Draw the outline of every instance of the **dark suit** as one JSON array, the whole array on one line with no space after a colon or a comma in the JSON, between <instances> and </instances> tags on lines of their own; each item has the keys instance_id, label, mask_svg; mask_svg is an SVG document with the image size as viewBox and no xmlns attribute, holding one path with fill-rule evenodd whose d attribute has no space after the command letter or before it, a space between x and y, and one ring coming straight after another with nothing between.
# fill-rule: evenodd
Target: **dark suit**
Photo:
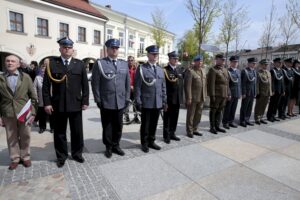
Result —
<instances>
[{"instance_id":1,"label":"dark suit","mask_svg":"<svg viewBox=\"0 0 300 200\"><path fill-rule=\"evenodd\" d=\"M285 91L284 86L284 82L283 73L282 69L274 67L270 72L272 77L272 86L273 96L271 96L269 105L267 113L267 116L268 120L271 120L275 118L279 103L282 96Z\"/></svg>"},{"instance_id":2,"label":"dark suit","mask_svg":"<svg viewBox=\"0 0 300 200\"><path fill-rule=\"evenodd\" d=\"M51 74L54 79L61 79L64 75L68 76L65 80L59 83L57 83L49 78L48 73L45 73L43 84L43 94L44 106L52 105L54 110L53 114L54 120L54 144L58 160L66 160L68 156L67 140L66 137L67 122L69 119L71 135L71 151L72 157L80 157L82 154L84 144L83 139L82 114L82 105L89 105L89 88L86 70L82 61L72 58L68 67L63 64L61 57L56 57L50 60L50 68Z\"/></svg>"},{"instance_id":3,"label":"dark suit","mask_svg":"<svg viewBox=\"0 0 300 200\"><path fill-rule=\"evenodd\" d=\"M167 111L164 112L163 127L163 135L164 139L170 139L170 136L174 136L176 130L179 112L180 104L183 102L182 97L182 91L180 86L180 82L182 79L182 75L177 72L176 68L174 69L169 65L165 67L164 68L166 84L167 103L168 107Z\"/></svg>"},{"instance_id":4,"label":"dark suit","mask_svg":"<svg viewBox=\"0 0 300 200\"><path fill-rule=\"evenodd\" d=\"M236 110L238 102L238 100L241 96L241 75L239 70L238 69L234 70L234 69L230 67L228 70L229 80L229 87L231 94L231 98L230 100L226 102L226 105L224 110L223 119L222 121L223 125L231 124L234 122Z\"/></svg>"},{"instance_id":5,"label":"dark suit","mask_svg":"<svg viewBox=\"0 0 300 200\"><path fill-rule=\"evenodd\" d=\"M242 95L246 95L245 96L242 100L242 102L240 112L240 123L244 123L249 122L249 120L251 116L254 99L256 95L256 71L254 70L252 70L248 67L241 71L241 79Z\"/></svg>"}]
</instances>

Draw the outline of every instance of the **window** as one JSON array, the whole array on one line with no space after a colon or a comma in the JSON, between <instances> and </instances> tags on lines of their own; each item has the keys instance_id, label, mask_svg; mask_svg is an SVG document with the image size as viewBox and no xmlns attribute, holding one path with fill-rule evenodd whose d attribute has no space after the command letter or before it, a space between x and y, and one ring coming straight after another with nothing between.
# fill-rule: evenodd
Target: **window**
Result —
<instances>
[{"instance_id":1,"label":"window","mask_svg":"<svg viewBox=\"0 0 300 200\"><path fill-rule=\"evenodd\" d=\"M11 31L24 32L23 21L23 14L18 13L10 11L9 13L10 17L10 29Z\"/></svg>"},{"instance_id":2,"label":"window","mask_svg":"<svg viewBox=\"0 0 300 200\"><path fill-rule=\"evenodd\" d=\"M101 31L95 30L94 31L94 44L100 44L101 42Z\"/></svg>"},{"instance_id":3,"label":"window","mask_svg":"<svg viewBox=\"0 0 300 200\"><path fill-rule=\"evenodd\" d=\"M81 42L86 42L86 28L82 27L78 27L78 41Z\"/></svg>"},{"instance_id":4,"label":"window","mask_svg":"<svg viewBox=\"0 0 300 200\"><path fill-rule=\"evenodd\" d=\"M119 36L120 46L124 46L124 33L123 32L119 32Z\"/></svg>"},{"instance_id":5,"label":"window","mask_svg":"<svg viewBox=\"0 0 300 200\"><path fill-rule=\"evenodd\" d=\"M114 38L113 37L113 30L109 29L107 29L107 40L110 39Z\"/></svg>"},{"instance_id":6,"label":"window","mask_svg":"<svg viewBox=\"0 0 300 200\"><path fill-rule=\"evenodd\" d=\"M48 36L48 20L40 18L37 18L37 34L41 36Z\"/></svg>"},{"instance_id":7,"label":"window","mask_svg":"<svg viewBox=\"0 0 300 200\"><path fill-rule=\"evenodd\" d=\"M144 43L145 39L144 38L140 38L140 50L139 48L140 53L144 53Z\"/></svg>"},{"instance_id":8,"label":"window","mask_svg":"<svg viewBox=\"0 0 300 200\"><path fill-rule=\"evenodd\" d=\"M133 48L134 42L134 36L133 35L129 35L129 39L128 44L129 48Z\"/></svg>"},{"instance_id":9,"label":"window","mask_svg":"<svg viewBox=\"0 0 300 200\"><path fill-rule=\"evenodd\" d=\"M60 38L66 37L69 36L69 25L64 23L60 23Z\"/></svg>"}]
</instances>

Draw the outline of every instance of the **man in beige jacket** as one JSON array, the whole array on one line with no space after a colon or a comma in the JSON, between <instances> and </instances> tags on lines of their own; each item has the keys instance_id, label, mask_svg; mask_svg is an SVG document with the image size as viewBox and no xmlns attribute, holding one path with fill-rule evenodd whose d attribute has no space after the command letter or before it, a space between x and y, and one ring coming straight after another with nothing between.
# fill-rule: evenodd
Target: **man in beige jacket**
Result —
<instances>
[{"instance_id":1,"label":"man in beige jacket","mask_svg":"<svg viewBox=\"0 0 300 200\"><path fill-rule=\"evenodd\" d=\"M192 135L202 136L202 134L197 131L198 127L199 124L201 120L203 104L206 97L207 96L206 91L207 87L206 86L206 75L203 68L203 59L202 55L197 55L194 59L194 66L189 70L187 72L185 76L184 86L185 90L186 103L187 107L186 126L187 136L191 138L194 136Z\"/></svg>"},{"instance_id":2,"label":"man in beige jacket","mask_svg":"<svg viewBox=\"0 0 300 200\"><path fill-rule=\"evenodd\" d=\"M11 162L8 169L12 170L16 169L20 161L23 163L24 167L31 167L30 154L30 133L31 129L29 125L33 122L36 111L37 100L37 96L34 91L32 81L30 77L26 74L18 70L18 68L20 65L20 61L18 57L14 55L10 55L5 58L5 62L6 72L0 75L0 126L5 126L7 137L8 148L10 156ZM31 99L32 107L32 115L29 117L28 122L27 126L24 122L20 122L17 118L17 116L20 112L29 99Z\"/></svg>"}]
</instances>

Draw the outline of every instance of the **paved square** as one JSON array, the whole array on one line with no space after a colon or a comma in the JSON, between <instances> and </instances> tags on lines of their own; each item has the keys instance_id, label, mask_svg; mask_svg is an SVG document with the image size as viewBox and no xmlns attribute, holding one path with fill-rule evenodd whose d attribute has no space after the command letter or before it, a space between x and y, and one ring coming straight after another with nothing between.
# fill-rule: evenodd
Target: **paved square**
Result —
<instances>
[{"instance_id":1,"label":"paved square","mask_svg":"<svg viewBox=\"0 0 300 200\"><path fill-rule=\"evenodd\" d=\"M288 120L288 121L280 123L280 124L273 125L270 127L274 128L287 132L298 135L300 135L300 131L299 120Z\"/></svg>"},{"instance_id":2,"label":"paved square","mask_svg":"<svg viewBox=\"0 0 300 200\"><path fill-rule=\"evenodd\" d=\"M296 159L300 160L300 144L299 142L283 149L278 150L278 152L285 154Z\"/></svg>"}]
</instances>

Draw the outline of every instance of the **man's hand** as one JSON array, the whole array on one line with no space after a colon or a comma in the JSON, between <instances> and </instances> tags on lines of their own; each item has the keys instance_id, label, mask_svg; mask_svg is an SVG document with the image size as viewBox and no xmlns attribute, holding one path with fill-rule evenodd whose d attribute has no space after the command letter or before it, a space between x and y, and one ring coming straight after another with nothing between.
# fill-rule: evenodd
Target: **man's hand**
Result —
<instances>
[{"instance_id":1,"label":"man's hand","mask_svg":"<svg viewBox=\"0 0 300 200\"><path fill-rule=\"evenodd\" d=\"M246 96L247 95L242 95L242 99L244 99Z\"/></svg>"},{"instance_id":2,"label":"man's hand","mask_svg":"<svg viewBox=\"0 0 300 200\"><path fill-rule=\"evenodd\" d=\"M54 110L53 109L52 105L47 105L49 106L45 106L44 109L47 114L51 115Z\"/></svg>"},{"instance_id":3,"label":"man's hand","mask_svg":"<svg viewBox=\"0 0 300 200\"><path fill-rule=\"evenodd\" d=\"M3 120L0 116L0 125L1 127L5 127L5 125Z\"/></svg>"},{"instance_id":4,"label":"man's hand","mask_svg":"<svg viewBox=\"0 0 300 200\"><path fill-rule=\"evenodd\" d=\"M231 100L231 96L228 96L227 99L227 101L230 101Z\"/></svg>"},{"instance_id":5,"label":"man's hand","mask_svg":"<svg viewBox=\"0 0 300 200\"><path fill-rule=\"evenodd\" d=\"M191 100L187 100L186 103L186 105L187 107L191 105Z\"/></svg>"},{"instance_id":6,"label":"man's hand","mask_svg":"<svg viewBox=\"0 0 300 200\"><path fill-rule=\"evenodd\" d=\"M97 106L100 110L102 108L102 104L103 103L99 102L98 101Z\"/></svg>"},{"instance_id":7,"label":"man's hand","mask_svg":"<svg viewBox=\"0 0 300 200\"><path fill-rule=\"evenodd\" d=\"M163 107L165 113L168 109L168 105L166 103Z\"/></svg>"},{"instance_id":8,"label":"man's hand","mask_svg":"<svg viewBox=\"0 0 300 200\"><path fill-rule=\"evenodd\" d=\"M36 115L31 115L29 119L28 120L28 125L30 125L34 122L35 116Z\"/></svg>"},{"instance_id":9,"label":"man's hand","mask_svg":"<svg viewBox=\"0 0 300 200\"><path fill-rule=\"evenodd\" d=\"M88 105L82 105L82 110L86 110L88 107Z\"/></svg>"},{"instance_id":10,"label":"man's hand","mask_svg":"<svg viewBox=\"0 0 300 200\"><path fill-rule=\"evenodd\" d=\"M141 112L142 108L142 105L140 104L136 104L135 106L137 111Z\"/></svg>"}]
</instances>

